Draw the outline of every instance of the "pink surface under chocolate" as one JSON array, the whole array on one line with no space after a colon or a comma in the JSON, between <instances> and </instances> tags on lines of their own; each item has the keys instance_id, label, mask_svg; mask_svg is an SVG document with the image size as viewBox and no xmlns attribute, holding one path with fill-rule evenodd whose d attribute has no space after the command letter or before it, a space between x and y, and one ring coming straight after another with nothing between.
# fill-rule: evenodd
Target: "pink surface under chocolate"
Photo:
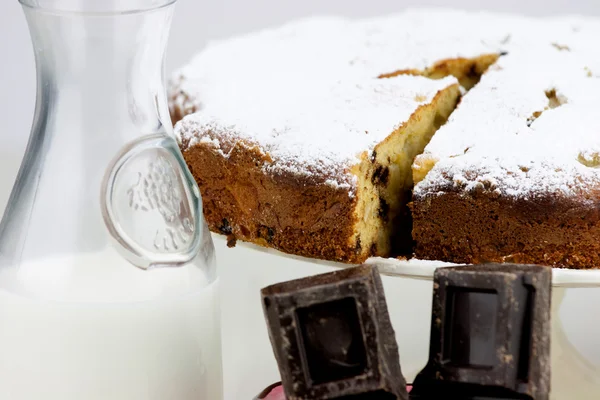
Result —
<instances>
[{"instance_id":1,"label":"pink surface under chocolate","mask_svg":"<svg viewBox=\"0 0 600 400\"><path fill-rule=\"evenodd\" d=\"M271 400L284 400L286 399L285 394L281 385L277 385L277 386L272 387L270 392L266 393L265 397L259 397L256 399ZM407 385L407 390L410 394L412 387L411 385Z\"/></svg>"},{"instance_id":2,"label":"pink surface under chocolate","mask_svg":"<svg viewBox=\"0 0 600 400\"><path fill-rule=\"evenodd\" d=\"M269 392L265 398L265 400L285 400L285 394L281 385L272 389L270 393Z\"/></svg>"}]
</instances>

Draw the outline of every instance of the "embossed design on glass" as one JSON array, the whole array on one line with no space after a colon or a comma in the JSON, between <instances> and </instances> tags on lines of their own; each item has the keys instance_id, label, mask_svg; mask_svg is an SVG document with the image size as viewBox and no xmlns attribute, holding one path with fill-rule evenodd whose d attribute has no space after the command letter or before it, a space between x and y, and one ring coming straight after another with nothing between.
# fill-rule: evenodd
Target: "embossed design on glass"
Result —
<instances>
[{"instance_id":1,"label":"embossed design on glass","mask_svg":"<svg viewBox=\"0 0 600 400\"><path fill-rule=\"evenodd\" d=\"M149 135L127 145L110 166L103 183L102 200L103 216L108 229L124 257L137 266L144 269L152 267L169 266L176 266L190 261L198 252L202 231L198 228L199 224L197 210L200 199L196 186L187 180L185 166L178 160L175 141L160 135Z\"/></svg>"},{"instance_id":2,"label":"embossed design on glass","mask_svg":"<svg viewBox=\"0 0 600 400\"><path fill-rule=\"evenodd\" d=\"M164 219L166 227L157 229L154 241L154 248L159 251L178 250L189 242L195 231L192 221L194 217L187 201L183 201L181 183L174 169L164 156L159 156L154 162L150 162L148 167L149 172L144 175L138 171L138 181L126 191L129 196L129 206L134 209L148 212L157 210Z\"/></svg>"}]
</instances>

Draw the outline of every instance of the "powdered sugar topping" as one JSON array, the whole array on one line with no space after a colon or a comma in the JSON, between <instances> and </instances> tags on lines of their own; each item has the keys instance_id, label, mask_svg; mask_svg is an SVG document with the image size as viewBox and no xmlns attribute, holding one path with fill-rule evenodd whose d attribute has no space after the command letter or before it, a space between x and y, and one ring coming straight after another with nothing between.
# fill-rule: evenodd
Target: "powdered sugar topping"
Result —
<instances>
[{"instance_id":1,"label":"powdered sugar topping","mask_svg":"<svg viewBox=\"0 0 600 400\"><path fill-rule=\"evenodd\" d=\"M587 74L585 66L595 63L596 52L573 50L578 45L583 48L584 39L566 45L572 50L560 50L551 44L534 52L517 49L499 60L483 78L476 88L467 94L446 125L437 132L421 157L440 160L422 182L415 187L415 195L422 196L448 189L465 191L488 190L504 195L527 198L548 195L571 196L576 195L583 201L587 201L585 193L600 184L599 154L600 144L600 122L595 111L600 103L600 80ZM566 35L562 43L571 43Z\"/></svg>"},{"instance_id":2,"label":"powdered sugar topping","mask_svg":"<svg viewBox=\"0 0 600 400\"><path fill-rule=\"evenodd\" d=\"M355 178L348 170L413 113L419 105L429 102L438 91L454 83L451 77L439 82L411 76L377 81L379 75L401 70L424 69L441 60L507 52L464 98L449 122L436 133L424 156L439 161L415 190L416 196L429 195L448 188L465 191L489 190L512 196L534 196L549 192L565 194L582 193L600 180L600 124L594 117L600 98L600 53L597 48L600 26L599 20L570 17L536 19L507 15L421 8L390 16L358 21L327 17L297 21L284 26L212 44L172 77L171 104L182 110L199 110L197 114L186 118L176 128L181 140L191 145L201 141L227 156L234 146L251 146L271 160L263 166L271 173L288 172L317 177L328 184L345 188L355 186Z\"/></svg>"},{"instance_id":3,"label":"powdered sugar topping","mask_svg":"<svg viewBox=\"0 0 600 400\"><path fill-rule=\"evenodd\" d=\"M410 118L419 106L431 102L437 93L446 87L456 84L456 80L450 77L440 80L432 80L420 77L403 76L387 80L365 79L359 83L337 82L303 79L274 81L271 77L268 82L261 80L232 80L216 85L207 84L202 88L203 100L201 112L186 117L178 126L178 132L182 141L192 145L198 142L210 143L225 155L234 145L256 147L264 154L268 154L271 161L265 163L264 168L272 174L286 172L317 177L321 176L323 181L333 186L354 187L355 179L349 170L371 152L379 143Z\"/></svg>"}]
</instances>

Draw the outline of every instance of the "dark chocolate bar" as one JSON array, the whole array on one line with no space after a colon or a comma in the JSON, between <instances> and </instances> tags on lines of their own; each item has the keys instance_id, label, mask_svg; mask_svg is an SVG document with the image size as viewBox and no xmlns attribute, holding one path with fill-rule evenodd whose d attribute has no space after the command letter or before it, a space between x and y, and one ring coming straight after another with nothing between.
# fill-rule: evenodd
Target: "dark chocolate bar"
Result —
<instances>
[{"instance_id":1,"label":"dark chocolate bar","mask_svg":"<svg viewBox=\"0 0 600 400\"><path fill-rule=\"evenodd\" d=\"M273 285L262 290L262 300L272 346L278 363L284 389L288 400L350 399L389 400L408 398L405 382L401 372L395 335L390 321L381 280L376 267L362 266Z\"/></svg>"},{"instance_id":2,"label":"dark chocolate bar","mask_svg":"<svg viewBox=\"0 0 600 400\"><path fill-rule=\"evenodd\" d=\"M550 312L552 271L549 267L505 264L488 264L476 266L441 268L435 271L429 363L415 380L410 399L436 399L440 398L465 399L523 399L548 400L550 390Z\"/></svg>"}]
</instances>

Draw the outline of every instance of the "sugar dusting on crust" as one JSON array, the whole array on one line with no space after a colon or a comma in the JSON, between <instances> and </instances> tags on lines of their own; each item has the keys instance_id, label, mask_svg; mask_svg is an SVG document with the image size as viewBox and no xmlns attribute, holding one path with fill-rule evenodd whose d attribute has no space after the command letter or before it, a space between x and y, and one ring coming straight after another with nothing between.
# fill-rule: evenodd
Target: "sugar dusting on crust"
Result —
<instances>
[{"instance_id":1,"label":"sugar dusting on crust","mask_svg":"<svg viewBox=\"0 0 600 400\"><path fill-rule=\"evenodd\" d=\"M438 131L420 158L440 160L422 182L415 186L415 196L434 195L445 190L484 191L527 199L542 196L575 196L582 202L594 202L589 193L600 186L599 152L600 146L600 120L595 111L600 103L600 80L587 75L585 66L593 64L600 55L584 47L586 38L571 37L566 24L562 42L572 50L567 51L542 43L535 52L517 48L499 60L483 78L477 87L466 95L448 123Z\"/></svg>"},{"instance_id":2,"label":"sugar dusting on crust","mask_svg":"<svg viewBox=\"0 0 600 400\"><path fill-rule=\"evenodd\" d=\"M207 143L226 157L236 145L253 147L271 158L263 167L271 173L292 172L343 188L354 188L355 182L349 170L364 152L368 152L421 104L429 102L438 90L451 84L452 80L434 81L413 77L376 80L379 75L407 69L425 69L440 60L503 52L507 53L464 98L449 122L437 132L423 157L439 161L415 189L415 196L431 195L447 189L466 191L489 190L505 195L527 197L553 193L566 195L581 194L598 183L600 171L600 118L594 118L600 99L600 53L597 48L600 26L597 19L573 17L537 19L508 15L421 8L386 17L355 21L338 18L314 18L212 44L172 77L170 89L171 106L183 110L200 110L179 124L176 131L184 144ZM552 95L560 100L558 105L551 102Z\"/></svg>"},{"instance_id":3,"label":"sugar dusting on crust","mask_svg":"<svg viewBox=\"0 0 600 400\"><path fill-rule=\"evenodd\" d=\"M439 91L457 83L454 78L432 80L420 77L402 76L390 80L362 79L360 83L336 82L302 79L275 81L271 78L267 80L232 80L216 85L204 85L202 92L204 101L202 111L187 117L178 124L177 131L182 141L191 146L199 142L209 143L226 157L234 146L256 147L273 161L264 163L263 168L271 174L291 173L308 176L330 185L348 189L355 186L355 178L349 170L361 161L361 157L369 156L374 147L410 118L418 107L431 102Z\"/></svg>"}]
</instances>

